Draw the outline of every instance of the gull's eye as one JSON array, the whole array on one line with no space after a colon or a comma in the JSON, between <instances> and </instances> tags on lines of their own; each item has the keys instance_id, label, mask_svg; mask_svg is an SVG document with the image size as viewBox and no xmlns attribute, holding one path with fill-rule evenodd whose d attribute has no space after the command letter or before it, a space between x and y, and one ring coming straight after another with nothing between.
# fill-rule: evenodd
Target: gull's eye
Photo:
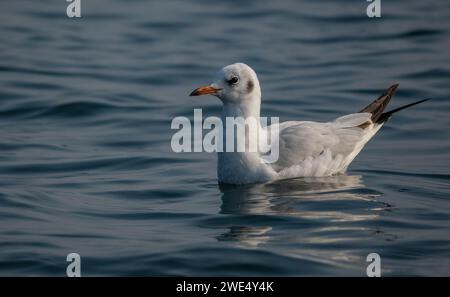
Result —
<instances>
[{"instance_id":1,"label":"gull's eye","mask_svg":"<svg viewBox=\"0 0 450 297\"><path fill-rule=\"evenodd\" d=\"M239 79L237 76L235 76L231 77L228 81L227 80L228 84L233 85L238 83Z\"/></svg>"}]
</instances>

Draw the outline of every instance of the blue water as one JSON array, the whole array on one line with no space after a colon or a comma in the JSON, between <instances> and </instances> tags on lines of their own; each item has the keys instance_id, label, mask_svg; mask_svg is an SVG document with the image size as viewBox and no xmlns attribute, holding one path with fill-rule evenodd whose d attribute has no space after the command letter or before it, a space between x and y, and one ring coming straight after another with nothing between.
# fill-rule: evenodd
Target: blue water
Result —
<instances>
[{"instance_id":1,"label":"blue water","mask_svg":"<svg viewBox=\"0 0 450 297\"><path fill-rule=\"evenodd\" d=\"M370 19L365 15L367 1L128 1L108 0L82 1L82 19L66 18L66 0L50 1L0 1L0 276L65 276L67 253L80 253L82 276L137 275L318 276L366 275L366 255L373 252L381 255L382 275L450 275L450 99L450 1L382 1L382 19ZM223 66L238 61L249 63L257 72L263 88L263 116L279 116L281 120L329 120L361 109L393 83L400 83L400 89L391 104L393 108L428 96L434 99L395 116L359 155L345 176L316 179L297 179L242 187L219 186L216 180L216 155L204 153L173 153L169 144L173 133L169 125L174 116L193 116L193 108L203 108L204 116L217 115L221 109L218 100L212 97L191 98L187 96L195 87L211 82L216 71Z\"/></svg>"}]
</instances>

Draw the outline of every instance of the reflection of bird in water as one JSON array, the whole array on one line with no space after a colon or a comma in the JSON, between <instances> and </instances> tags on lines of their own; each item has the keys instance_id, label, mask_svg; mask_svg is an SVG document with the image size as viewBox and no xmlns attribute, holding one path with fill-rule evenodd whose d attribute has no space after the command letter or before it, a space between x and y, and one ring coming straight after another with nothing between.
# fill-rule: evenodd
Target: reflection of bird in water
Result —
<instances>
[{"instance_id":1,"label":"reflection of bird in water","mask_svg":"<svg viewBox=\"0 0 450 297\"><path fill-rule=\"evenodd\" d=\"M236 186L220 184L219 186L222 193L222 202L221 213L232 214L268 214L270 213L296 215L312 217L322 217L328 213L310 212L296 210L296 206L300 200L305 200L311 202L326 200L365 200L363 201L373 200L378 193L367 193L363 194L356 190L364 187L359 176L353 176L342 175L333 177L313 178L293 179L263 184L259 184L244 186ZM336 214L335 219L341 218L345 218L345 214Z\"/></svg>"},{"instance_id":2,"label":"reflection of bird in water","mask_svg":"<svg viewBox=\"0 0 450 297\"><path fill-rule=\"evenodd\" d=\"M219 236L218 240L232 241L252 248L266 242L270 239L269 233L274 227L264 223L273 218L292 216L300 219L331 222L340 223L376 220L380 212L390 206L376 200L380 193L365 188L360 176L339 175L334 177L293 179L263 184L240 186L219 184L222 195L222 203L220 213L224 214L235 215L255 216L262 215L269 216L264 220L254 220L255 222L248 224L238 224L231 226L228 232ZM322 231L339 231L339 225L322 227ZM322 241L327 239L317 237L309 240Z\"/></svg>"},{"instance_id":3,"label":"reflection of bird in water","mask_svg":"<svg viewBox=\"0 0 450 297\"><path fill-rule=\"evenodd\" d=\"M221 235L216 238L220 241L231 241L236 243L242 246L249 247L256 247L262 244L267 242L270 238L267 233L272 230L272 227L266 227L262 226L262 227L255 226L251 227L239 226L231 226L230 231Z\"/></svg>"}]
</instances>

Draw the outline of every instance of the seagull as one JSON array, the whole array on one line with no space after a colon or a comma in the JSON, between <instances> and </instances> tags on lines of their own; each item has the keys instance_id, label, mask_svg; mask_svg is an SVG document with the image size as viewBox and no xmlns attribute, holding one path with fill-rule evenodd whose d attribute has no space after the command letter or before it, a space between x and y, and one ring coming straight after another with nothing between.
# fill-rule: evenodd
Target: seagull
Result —
<instances>
[{"instance_id":1,"label":"seagull","mask_svg":"<svg viewBox=\"0 0 450 297\"><path fill-rule=\"evenodd\" d=\"M276 128L278 147L278 159L274 162L266 162L267 153L260 151L230 151L218 152L218 159L217 174L219 183L230 184L248 184L303 177L319 177L343 174L368 141L375 135L389 118L396 112L428 100L423 99L387 112L383 112L397 90L399 84L394 84L385 91L380 97L358 112L349 114L328 122L296 121L289 121L262 127L260 117L261 95L260 83L254 70L244 63L235 63L222 68L216 81L212 84L195 89L189 96L212 95L218 97L223 104L221 117L222 123L228 118L235 118L240 117L246 119L253 118L257 119L257 129L250 130L249 137L262 136L267 137L269 129ZM226 134L223 130L224 139Z\"/></svg>"}]
</instances>

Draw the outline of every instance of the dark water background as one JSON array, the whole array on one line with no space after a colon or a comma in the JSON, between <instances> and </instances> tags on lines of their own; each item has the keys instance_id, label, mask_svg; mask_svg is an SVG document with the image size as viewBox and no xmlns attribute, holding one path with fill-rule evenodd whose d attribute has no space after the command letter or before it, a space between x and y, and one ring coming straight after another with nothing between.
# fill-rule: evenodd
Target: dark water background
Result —
<instances>
[{"instance_id":1,"label":"dark water background","mask_svg":"<svg viewBox=\"0 0 450 297\"><path fill-rule=\"evenodd\" d=\"M381 255L383 275L450 275L450 118L450 1L382 1L382 18L375 20L365 16L367 1L118 1L82 0L82 19L66 18L66 0L47 1L0 1L0 275L65 275L67 253L75 252L82 256L82 275L271 275L286 276L309 275L365 275L367 253L377 252ZM361 109L392 83L400 82L400 89L392 102L393 107L427 97L435 99L394 117L357 158L346 176L318 179L300 179L242 187L219 187L216 181L216 156L205 153L174 154L170 147L172 117L183 115L192 117L194 108L203 108L204 116L218 115L220 104L215 98L190 98L186 95L195 87L209 82L222 66L239 61L248 63L257 71L263 88L263 116L280 116L281 120L328 120Z\"/></svg>"}]
</instances>

